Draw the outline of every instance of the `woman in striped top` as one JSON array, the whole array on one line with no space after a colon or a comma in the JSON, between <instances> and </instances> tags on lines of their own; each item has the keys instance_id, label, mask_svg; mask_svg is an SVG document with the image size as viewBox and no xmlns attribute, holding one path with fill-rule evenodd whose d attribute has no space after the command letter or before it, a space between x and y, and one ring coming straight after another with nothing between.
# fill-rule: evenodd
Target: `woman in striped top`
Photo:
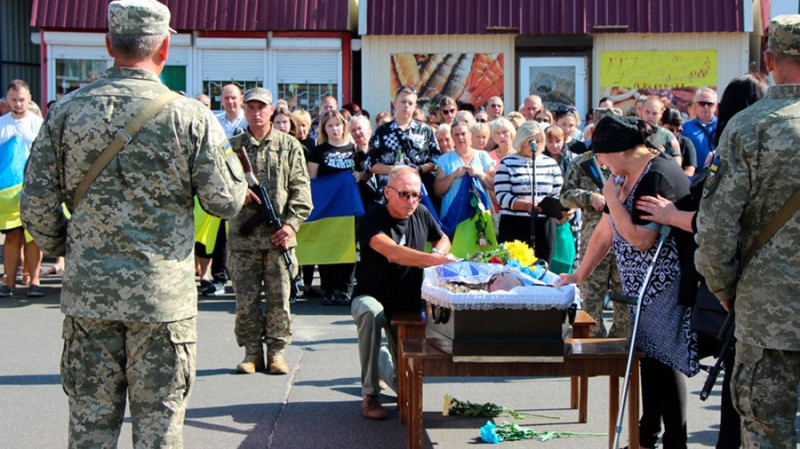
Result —
<instances>
[{"instance_id":1,"label":"woman in striped top","mask_svg":"<svg viewBox=\"0 0 800 449\"><path fill-rule=\"evenodd\" d=\"M526 242L534 247L536 256L550 263L555 238L556 220L539 213L535 220L535 241L531 242L531 208L539 203L546 196L559 198L563 179L560 168L555 160L542 154L545 148L545 136L539 124L533 121L527 121L518 130L512 144L517 153L505 157L498 166L494 181L495 194L501 210L498 241L503 242L517 240ZM535 170L532 170L532 159L535 163ZM534 182L536 188L531 189Z\"/></svg>"}]
</instances>

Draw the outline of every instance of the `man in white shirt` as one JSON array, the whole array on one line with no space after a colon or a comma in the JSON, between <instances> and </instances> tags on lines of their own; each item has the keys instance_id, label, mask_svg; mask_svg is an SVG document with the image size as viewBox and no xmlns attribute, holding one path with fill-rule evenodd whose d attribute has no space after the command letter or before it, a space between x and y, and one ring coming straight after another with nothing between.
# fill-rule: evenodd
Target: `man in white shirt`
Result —
<instances>
[{"instance_id":1,"label":"man in white shirt","mask_svg":"<svg viewBox=\"0 0 800 449\"><path fill-rule=\"evenodd\" d=\"M221 97L221 102L224 110L216 114L216 116L224 128L228 138L232 137L234 131L238 128L245 129L247 125L242 107L243 105L243 94L240 88L234 84L228 84L223 87Z\"/></svg>"},{"instance_id":2,"label":"man in white shirt","mask_svg":"<svg viewBox=\"0 0 800 449\"><path fill-rule=\"evenodd\" d=\"M6 99L12 111L0 117L0 145L18 135L25 144L26 158L29 154L31 146L38 133L43 121L41 117L34 114L29 110L31 99L30 88L24 80L13 80L8 84ZM26 243L21 221L16 227L2 230L5 235L5 241L3 247L4 273L6 274L5 285L0 286L0 297L9 297L14 295L15 289L17 268L20 258L20 252L24 244L25 250L26 266L31 277L28 297L43 297L39 284L39 275L41 267L42 253L34 241Z\"/></svg>"}]
</instances>

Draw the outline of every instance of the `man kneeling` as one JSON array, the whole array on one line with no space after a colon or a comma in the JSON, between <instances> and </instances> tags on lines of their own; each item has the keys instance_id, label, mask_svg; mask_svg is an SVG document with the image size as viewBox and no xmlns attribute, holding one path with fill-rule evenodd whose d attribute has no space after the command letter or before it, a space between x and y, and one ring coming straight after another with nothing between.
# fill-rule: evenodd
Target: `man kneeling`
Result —
<instances>
[{"instance_id":1,"label":"man kneeling","mask_svg":"<svg viewBox=\"0 0 800 449\"><path fill-rule=\"evenodd\" d=\"M391 314L399 312L420 312L421 305L422 268L447 263L457 259L449 253L451 243L426 207L419 205L421 197L421 182L417 170L409 166L400 165L392 169L384 191L386 206L369 213L363 218L358 228L361 256L357 269L357 283L350 311L357 325L363 399L362 414L367 419L386 419L386 413L379 400L379 376L395 389L397 349L396 330L391 325ZM378 368L381 349L381 329L385 330L391 357L381 361L381 376ZM424 253L425 242L432 242L433 253Z\"/></svg>"}]
</instances>

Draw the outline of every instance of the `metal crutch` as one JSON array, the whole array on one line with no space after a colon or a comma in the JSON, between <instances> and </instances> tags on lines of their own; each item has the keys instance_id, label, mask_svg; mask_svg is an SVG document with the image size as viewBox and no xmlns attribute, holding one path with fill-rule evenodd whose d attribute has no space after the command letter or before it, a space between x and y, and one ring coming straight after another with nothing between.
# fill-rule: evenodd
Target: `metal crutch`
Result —
<instances>
[{"instance_id":1,"label":"metal crutch","mask_svg":"<svg viewBox=\"0 0 800 449\"><path fill-rule=\"evenodd\" d=\"M668 226L661 226L659 239L657 248L645 276L645 280L641 286L637 298L629 296L617 294L610 295L612 300L629 304L636 305L636 309L634 319L634 323L630 339L630 344L627 361L623 389L615 431L615 436L613 446L614 449L618 449L621 435L626 403L630 381L631 368L632 366L641 307L644 295L648 286L657 261L662 248L670 233L671 228Z\"/></svg>"}]
</instances>

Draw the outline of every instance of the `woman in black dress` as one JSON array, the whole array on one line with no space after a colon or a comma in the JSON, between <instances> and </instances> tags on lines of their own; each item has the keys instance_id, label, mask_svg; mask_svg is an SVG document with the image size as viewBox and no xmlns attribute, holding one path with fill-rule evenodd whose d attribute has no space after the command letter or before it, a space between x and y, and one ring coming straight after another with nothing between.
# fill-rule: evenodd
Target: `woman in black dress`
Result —
<instances>
[{"instance_id":1,"label":"woman in black dress","mask_svg":"<svg viewBox=\"0 0 800 449\"><path fill-rule=\"evenodd\" d=\"M690 328L691 308L681 302L679 292L681 273L678 248L683 246L691 236L675 228L663 246L660 254L655 255L660 226L641 218L642 212L632 206L643 196L660 196L669 199L681 210L689 209L691 201L688 179L676 163L657 156L659 152L647 146L646 139L654 130L644 121L611 115L598 122L593 135L593 150L601 163L609 168L615 176L606 181L603 191L608 209L592 235L583 262L572 275L562 275L562 284L584 281L613 245L625 295L637 296L650 262L657 256L657 262L642 301L636 340L637 348L646 354L641 360L642 414L640 421L640 445L644 448L656 447L663 419L664 429L662 440L665 448L687 448L685 376L696 375L700 367L697 360L697 337ZM635 309L631 308L631 320Z\"/></svg>"}]
</instances>

